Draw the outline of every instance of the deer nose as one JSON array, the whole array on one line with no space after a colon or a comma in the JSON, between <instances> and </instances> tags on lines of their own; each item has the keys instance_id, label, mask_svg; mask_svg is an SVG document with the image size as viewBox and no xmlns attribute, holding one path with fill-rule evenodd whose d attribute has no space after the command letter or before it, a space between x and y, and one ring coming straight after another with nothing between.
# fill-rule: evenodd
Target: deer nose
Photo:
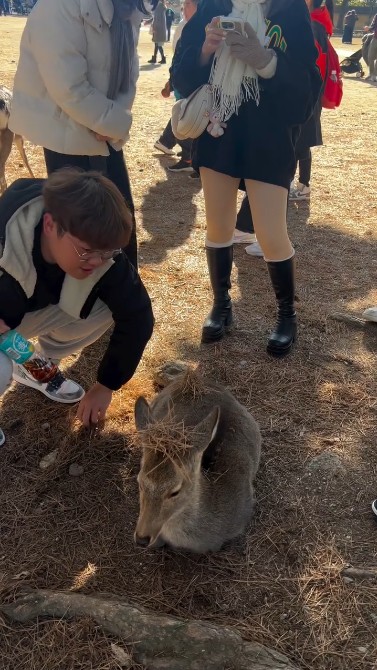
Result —
<instances>
[{"instance_id":1,"label":"deer nose","mask_svg":"<svg viewBox=\"0 0 377 670\"><path fill-rule=\"evenodd\" d=\"M143 547L147 547L150 543L151 539L150 536L145 536L143 537L135 533L134 538L135 543L139 546Z\"/></svg>"}]
</instances>

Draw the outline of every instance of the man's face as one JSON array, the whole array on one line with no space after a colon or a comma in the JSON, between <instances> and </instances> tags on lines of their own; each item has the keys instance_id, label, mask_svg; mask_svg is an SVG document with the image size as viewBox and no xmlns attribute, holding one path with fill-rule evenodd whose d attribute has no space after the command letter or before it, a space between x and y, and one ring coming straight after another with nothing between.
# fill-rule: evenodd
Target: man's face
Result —
<instances>
[{"instance_id":1,"label":"man's face","mask_svg":"<svg viewBox=\"0 0 377 670\"><path fill-rule=\"evenodd\" d=\"M191 0L184 0L183 5L183 14L186 21L190 20L197 10L197 5Z\"/></svg>"},{"instance_id":2,"label":"man's face","mask_svg":"<svg viewBox=\"0 0 377 670\"><path fill-rule=\"evenodd\" d=\"M87 243L77 238L65 231L63 235L59 234L59 228L48 212L44 216L43 225L42 252L47 262L56 263L65 273L74 278L80 280L87 278L99 267L106 263L108 259L100 256L101 251L91 249ZM112 252L102 251L109 256Z\"/></svg>"}]
</instances>

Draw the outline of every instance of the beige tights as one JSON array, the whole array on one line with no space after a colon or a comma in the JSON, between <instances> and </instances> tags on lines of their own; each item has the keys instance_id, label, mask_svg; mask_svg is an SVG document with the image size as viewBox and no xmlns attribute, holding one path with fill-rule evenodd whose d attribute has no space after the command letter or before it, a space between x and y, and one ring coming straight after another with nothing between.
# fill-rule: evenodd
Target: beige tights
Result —
<instances>
[{"instance_id":1,"label":"beige tights","mask_svg":"<svg viewBox=\"0 0 377 670\"><path fill-rule=\"evenodd\" d=\"M287 197L287 190L282 187L253 180L244 180L250 204L256 236L261 247L266 261L282 261L291 257L294 252L288 235L286 219ZM207 226L207 246L224 247L232 243L236 223L237 207L237 194L240 180L206 168L201 168L200 172L205 201Z\"/></svg>"}]
</instances>

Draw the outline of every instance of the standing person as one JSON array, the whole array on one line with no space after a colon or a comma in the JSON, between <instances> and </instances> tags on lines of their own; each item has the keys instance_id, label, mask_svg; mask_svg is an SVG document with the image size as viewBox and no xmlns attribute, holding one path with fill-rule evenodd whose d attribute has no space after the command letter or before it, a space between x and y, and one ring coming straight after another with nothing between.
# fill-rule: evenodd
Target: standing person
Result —
<instances>
[{"instance_id":1,"label":"standing person","mask_svg":"<svg viewBox=\"0 0 377 670\"><path fill-rule=\"evenodd\" d=\"M121 193L111 181L99 173L66 169L54 172L48 179L21 179L14 182L0 199L0 267L0 335L14 328L26 339L37 337L40 352L45 357L57 361L92 345L112 326L113 330L98 368L96 381L83 397L78 407L78 418L86 426L104 419L114 391L120 388L133 376L153 329L153 315L149 297L136 271L120 248L126 245L132 230L132 218ZM68 386L38 382L22 365L14 364L0 351L0 397L14 379L57 402L73 402L82 388L72 381ZM0 443L4 438L0 431Z\"/></svg>"},{"instance_id":2,"label":"standing person","mask_svg":"<svg viewBox=\"0 0 377 670\"><path fill-rule=\"evenodd\" d=\"M253 0L203 0L196 14L184 30L173 61L172 70L173 85L186 97L199 86L211 82L214 102L209 125L195 143L193 165L199 169L205 198L207 226L206 249L208 267L214 298L212 309L204 323L201 342L211 342L221 339L232 322L232 307L229 293L233 256L233 238L236 219L237 192L242 179L248 193L256 235L263 251L277 303L278 316L276 326L268 339L267 352L279 357L289 353L296 336L295 287L295 268L294 251L287 232L286 209L288 191L295 164L294 147L298 126L303 124L311 114L318 97L321 81L316 65L317 54L308 11L304 0L273 0L264 4ZM227 16L230 20L245 21L245 34L224 31L219 28L218 14Z\"/></svg>"},{"instance_id":3,"label":"standing person","mask_svg":"<svg viewBox=\"0 0 377 670\"><path fill-rule=\"evenodd\" d=\"M179 140L174 136L170 119L159 139L155 142L154 147L159 150L168 155L174 155L174 148L177 143L181 148L181 159L176 163L168 167L168 170L172 172L193 172L191 159L192 139ZM176 28L173 38L173 52L174 52L180 38L184 26L192 17L196 13L199 0L184 0L183 7L183 19ZM170 78L161 92L163 97L169 97L172 91L172 87ZM176 99L180 97L177 91L173 91Z\"/></svg>"},{"instance_id":4,"label":"standing person","mask_svg":"<svg viewBox=\"0 0 377 670\"><path fill-rule=\"evenodd\" d=\"M370 42L368 50L367 63L369 67L369 74L367 78L373 81L377 81L377 13L373 19L371 25L368 27L367 32L372 34L373 36Z\"/></svg>"},{"instance_id":5,"label":"standing person","mask_svg":"<svg viewBox=\"0 0 377 670\"><path fill-rule=\"evenodd\" d=\"M312 161L312 156L311 147L317 146L321 146L323 143L321 123L321 116L322 108L320 96L311 116L307 122L303 125L295 148L296 166L298 162L299 173L297 186L292 186L288 199L295 201L306 200L310 200L310 184ZM313 31L318 52L317 64L320 70L323 82L322 91L326 80L328 65L327 55L328 51L327 40L333 34L333 0L326 0L325 3L321 0L306 0L309 9L312 22Z\"/></svg>"},{"instance_id":6,"label":"standing person","mask_svg":"<svg viewBox=\"0 0 377 670\"><path fill-rule=\"evenodd\" d=\"M133 229L131 239L126 251L132 263L137 267L137 245L133 203L129 179L122 148L128 138L132 120L131 111L135 96L139 65L136 51L141 20L145 11L141 0L88 0L84 3L79 0L38 0L28 17L21 41L19 62L14 82L13 97L9 126L13 132L21 134L35 144L43 147L47 172L49 174L62 167L71 166L85 170L96 169L107 175L118 187L133 215Z\"/></svg>"},{"instance_id":7,"label":"standing person","mask_svg":"<svg viewBox=\"0 0 377 670\"><path fill-rule=\"evenodd\" d=\"M159 0L159 1L154 11L152 26L152 41L155 43L154 54L148 63L156 63L157 55L159 52L161 57L160 64L166 64L166 59L163 47L167 39L166 13L165 4L165 0Z\"/></svg>"},{"instance_id":8,"label":"standing person","mask_svg":"<svg viewBox=\"0 0 377 670\"><path fill-rule=\"evenodd\" d=\"M175 18L175 14L173 10L171 8L167 8L166 11L166 24L167 36L167 40L169 43L171 36L171 29L173 22Z\"/></svg>"},{"instance_id":9,"label":"standing person","mask_svg":"<svg viewBox=\"0 0 377 670\"><path fill-rule=\"evenodd\" d=\"M355 10L349 10L344 18L344 26L342 39L342 43L352 44L353 34L356 23L358 19L358 15L357 15Z\"/></svg>"},{"instance_id":10,"label":"standing person","mask_svg":"<svg viewBox=\"0 0 377 670\"><path fill-rule=\"evenodd\" d=\"M5 16L9 14L9 4L8 0L0 0L0 15L2 14Z\"/></svg>"}]
</instances>

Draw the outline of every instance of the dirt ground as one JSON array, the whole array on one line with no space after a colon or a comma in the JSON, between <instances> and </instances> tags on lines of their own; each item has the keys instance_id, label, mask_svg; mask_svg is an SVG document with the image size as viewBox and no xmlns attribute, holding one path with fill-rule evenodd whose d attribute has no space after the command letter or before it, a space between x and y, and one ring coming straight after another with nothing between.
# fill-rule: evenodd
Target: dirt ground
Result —
<instances>
[{"instance_id":1,"label":"dirt ground","mask_svg":"<svg viewBox=\"0 0 377 670\"><path fill-rule=\"evenodd\" d=\"M132 137L125 151L136 203L139 232L141 274L152 297L156 319L155 333L136 376L128 386L116 393L104 431L92 439L75 424L74 410L52 404L25 388L15 388L2 399L1 423L9 439L0 454L0 589L3 599L11 600L22 586L115 593L156 611L219 622L238 628L244 636L277 648L306 670L372 670L377 668L377 583L343 580L339 571L346 565L377 565L377 525L370 512L370 501L377 496L376 431L377 421L376 328L356 329L329 318L334 311L358 315L366 307L377 304L376 171L377 87L354 77L345 78L344 102L338 111L323 113L324 146L314 152L311 202L289 205L289 228L298 258L299 341L288 360L278 361L266 357L265 340L274 319L274 302L263 260L247 257L242 246L236 247L233 289L237 325L233 335L216 347L200 347L200 328L211 301L203 248L205 224L203 199L199 184L165 169L174 160L155 153L153 145L168 120L172 103L158 94L168 75L168 66L149 66L151 47L148 31L141 32L141 70ZM134 547L132 536L138 512L136 476L140 457L126 446L133 427L133 402L140 393L153 396L153 373L159 363L174 358L183 359L230 387L260 422L263 438L263 458L257 480L258 511L247 535L214 555L200 557L166 550L151 552ZM16 670L112 670L119 667L109 645L113 641L90 622L42 621L18 627L0 619L0 670ZM12 85L24 19L0 17L0 83ZM105 347L104 340L66 365L87 388L95 378L96 365ZM6 168L8 181L27 175L14 148ZM37 177L45 174L41 150L26 142L26 150ZM338 457L336 472L313 466L312 459L326 452ZM44 472L38 467L42 457L56 448L60 451L56 464ZM67 473L72 461L84 466L84 475L74 478Z\"/></svg>"}]
</instances>

